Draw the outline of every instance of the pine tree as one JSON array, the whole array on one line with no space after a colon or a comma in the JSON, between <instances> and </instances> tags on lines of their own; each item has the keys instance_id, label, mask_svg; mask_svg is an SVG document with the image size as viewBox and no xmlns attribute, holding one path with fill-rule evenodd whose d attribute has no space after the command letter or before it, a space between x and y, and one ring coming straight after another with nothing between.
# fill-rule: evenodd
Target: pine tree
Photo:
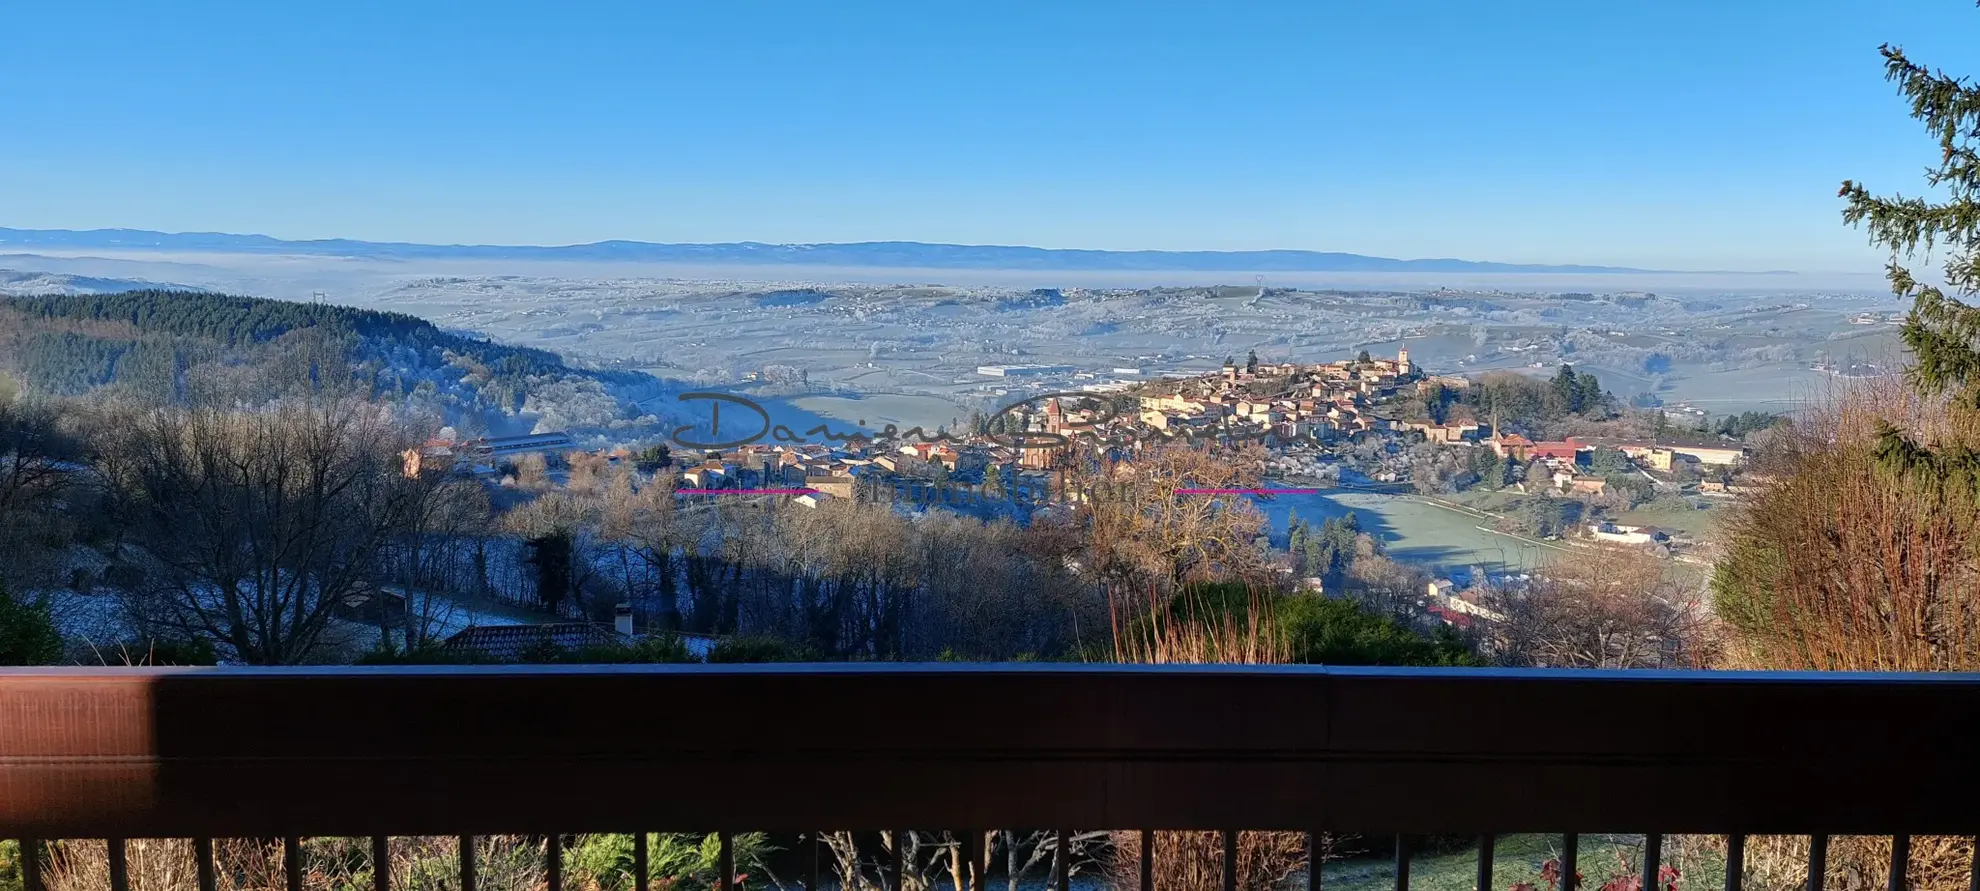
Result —
<instances>
[{"instance_id":1,"label":"pine tree","mask_svg":"<svg viewBox=\"0 0 1980 891\"><path fill-rule=\"evenodd\" d=\"M1582 392L1572 365L1563 363L1552 384L1554 392L1559 398L1562 407L1566 412L1577 413L1581 410L1581 400Z\"/></svg>"},{"instance_id":2,"label":"pine tree","mask_svg":"<svg viewBox=\"0 0 1980 891\"><path fill-rule=\"evenodd\" d=\"M570 592L573 575L573 538L569 530L557 529L547 534L531 538L526 542L528 554L523 561L536 569L538 599L552 614L560 614L561 605Z\"/></svg>"},{"instance_id":3,"label":"pine tree","mask_svg":"<svg viewBox=\"0 0 1980 891\"><path fill-rule=\"evenodd\" d=\"M1296 513L1289 517L1288 526L1288 552L1292 557L1296 570L1303 576L1313 574L1308 571L1307 558L1308 531L1305 522L1297 517Z\"/></svg>"},{"instance_id":4,"label":"pine tree","mask_svg":"<svg viewBox=\"0 0 1980 891\"><path fill-rule=\"evenodd\" d=\"M1247 373L1256 374L1259 363L1259 359L1254 349L1248 353L1246 368Z\"/></svg>"},{"instance_id":5,"label":"pine tree","mask_svg":"<svg viewBox=\"0 0 1980 891\"><path fill-rule=\"evenodd\" d=\"M1947 200L1934 204L1921 197L1873 196L1863 184L1846 180L1838 194L1848 202L1843 214L1846 224L1865 228L1873 244L1892 251L1886 274L1895 295L1913 301L1901 337L1915 360L1906 373L1910 384L1925 396L1950 395L1954 415L1972 421L1980 412L1980 309L1961 301L1980 292L1980 123L1980 86L1912 62L1896 47L1887 44L1879 49L1885 60L1886 76L1911 103L1911 114L1938 140L1942 162L1926 174L1927 185L1945 191ZM1965 444L1926 445L1886 422L1880 426L1877 459L1882 467L1928 490L1943 486L1980 490L1980 453ZM1901 262L1937 248L1945 249L1945 289L1918 282Z\"/></svg>"},{"instance_id":6,"label":"pine tree","mask_svg":"<svg viewBox=\"0 0 1980 891\"><path fill-rule=\"evenodd\" d=\"M1583 372L1576 376L1576 406L1574 410L1581 413L1594 413L1601 409L1604 395L1597 377L1593 373Z\"/></svg>"}]
</instances>

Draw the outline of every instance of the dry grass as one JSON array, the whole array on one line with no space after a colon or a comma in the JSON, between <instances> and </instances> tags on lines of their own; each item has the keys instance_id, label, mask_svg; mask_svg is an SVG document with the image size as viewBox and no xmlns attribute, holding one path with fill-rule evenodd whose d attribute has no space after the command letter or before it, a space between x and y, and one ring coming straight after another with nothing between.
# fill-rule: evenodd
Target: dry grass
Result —
<instances>
[{"instance_id":1,"label":"dry grass","mask_svg":"<svg viewBox=\"0 0 1980 891\"><path fill-rule=\"evenodd\" d=\"M458 845L450 838L394 838L388 843L390 882L395 891L450 891L459 887ZM546 886L543 844L512 836L477 837L477 888L489 891L542 891ZM373 886L369 839L310 838L303 841L303 887L312 891L365 891ZM216 878L219 891L283 891L286 887L284 854L279 840L221 839L215 841ZM131 891L198 891L194 843L183 839L132 839L126 846ZM100 841L67 841L51 847L46 876L48 891L102 891L110 886L107 843ZM585 876L573 876L572 888L582 888Z\"/></svg>"},{"instance_id":2,"label":"dry grass","mask_svg":"<svg viewBox=\"0 0 1980 891\"><path fill-rule=\"evenodd\" d=\"M1275 621L1271 593L1247 587L1242 605L1212 602L1211 596L1186 593L1169 600L1151 590L1144 602L1129 602L1119 596L1109 599L1117 662L1145 664L1282 664L1289 661L1289 648ZM1224 855L1222 835L1214 832L1157 832L1153 854L1154 886L1160 891L1218 891L1222 886ZM1238 886L1245 891L1267 891L1307 864L1306 838L1302 833L1271 832L1241 832L1236 845ZM1113 833L1113 862L1108 870L1120 887L1139 887L1141 833L1124 831Z\"/></svg>"},{"instance_id":3,"label":"dry grass","mask_svg":"<svg viewBox=\"0 0 1980 891\"><path fill-rule=\"evenodd\" d=\"M1153 871L1156 891L1220 891L1225 858L1221 832L1160 832L1154 834ZM1238 886L1241 891L1268 891L1279 886L1287 877L1304 868L1308 860L1304 834L1281 832L1240 832L1236 845ZM1116 832L1113 845L1115 860L1111 871L1119 888L1139 888L1141 837L1139 832Z\"/></svg>"},{"instance_id":4,"label":"dry grass","mask_svg":"<svg viewBox=\"0 0 1980 891\"><path fill-rule=\"evenodd\" d=\"M1980 432L1938 400L1921 400L1896 380L1867 382L1838 392L1824 409L1810 414L1760 467L1779 481L1731 516L1729 557L1721 565L1716 585L1717 607L1732 633L1729 667L1833 671L1935 671L1980 669L1980 562L1976 562L1976 533L1980 533L1980 506L1973 493L1956 486L1932 489L1895 477L1876 466L1876 431L1883 420L1939 445L1980 444Z\"/></svg>"},{"instance_id":5,"label":"dry grass","mask_svg":"<svg viewBox=\"0 0 1980 891\"><path fill-rule=\"evenodd\" d=\"M1879 891L1888 887L1891 840L1886 837L1843 836L1830 838L1824 887L1836 891ZM1746 888L1756 891L1799 891L1806 888L1810 842L1806 836L1767 836L1748 839L1745 869ZM1963 891L1970 886L1973 847L1969 838L1924 836L1913 838L1905 885L1916 891Z\"/></svg>"},{"instance_id":6,"label":"dry grass","mask_svg":"<svg viewBox=\"0 0 1980 891\"><path fill-rule=\"evenodd\" d=\"M1715 580L1716 610L1727 624L1726 668L1835 671L1972 671L1980 668L1980 502L1964 487L1920 485L1920 480L1899 478L1877 466L1877 434L1883 421L1934 447L1980 447L1980 414L1952 409L1943 398L1925 398L1896 377L1840 386L1771 450L1756 468L1778 480L1732 516L1730 551ZM1974 853L1969 839L1920 838L1914 840L1907 883L1920 891L1961 891L1967 887ZM1884 838L1838 837L1829 843L1828 887L1847 891L1886 887L1890 841ZM1748 841L1748 887L1779 891L1805 886L1808 839L1770 836ZM1910 720L1954 726L1963 715L1915 715Z\"/></svg>"},{"instance_id":7,"label":"dry grass","mask_svg":"<svg viewBox=\"0 0 1980 891\"><path fill-rule=\"evenodd\" d=\"M1132 602L1121 596L1109 596L1115 662L1138 664L1283 664L1291 660L1289 644L1276 625L1272 595L1252 587L1244 588L1245 602L1234 609L1214 602L1216 595L1188 591L1170 600L1150 588L1144 601Z\"/></svg>"}]
</instances>

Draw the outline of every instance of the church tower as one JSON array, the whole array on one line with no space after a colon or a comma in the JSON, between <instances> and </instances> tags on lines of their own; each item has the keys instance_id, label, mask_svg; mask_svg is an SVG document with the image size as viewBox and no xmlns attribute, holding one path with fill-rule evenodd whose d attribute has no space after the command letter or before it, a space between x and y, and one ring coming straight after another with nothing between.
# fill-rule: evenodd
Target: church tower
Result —
<instances>
[{"instance_id":1,"label":"church tower","mask_svg":"<svg viewBox=\"0 0 1980 891\"><path fill-rule=\"evenodd\" d=\"M1399 348L1397 359L1397 369L1399 376L1406 378L1412 374L1412 371L1405 340Z\"/></svg>"}]
</instances>

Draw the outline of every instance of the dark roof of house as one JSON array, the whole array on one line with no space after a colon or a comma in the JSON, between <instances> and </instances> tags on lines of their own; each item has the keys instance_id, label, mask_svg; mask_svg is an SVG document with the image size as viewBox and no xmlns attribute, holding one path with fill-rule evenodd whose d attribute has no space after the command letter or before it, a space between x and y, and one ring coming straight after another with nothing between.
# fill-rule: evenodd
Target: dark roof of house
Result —
<instances>
[{"instance_id":1,"label":"dark roof of house","mask_svg":"<svg viewBox=\"0 0 1980 891\"><path fill-rule=\"evenodd\" d=\"M488 659L507 662L515 661L531 648L542 646L545 641L567 651L624 643L625 639L610 627L591 623L569 622L556 624L469 627L448 638L444 645L447 649L471 650Z\"/></svg>"}]
</instances>

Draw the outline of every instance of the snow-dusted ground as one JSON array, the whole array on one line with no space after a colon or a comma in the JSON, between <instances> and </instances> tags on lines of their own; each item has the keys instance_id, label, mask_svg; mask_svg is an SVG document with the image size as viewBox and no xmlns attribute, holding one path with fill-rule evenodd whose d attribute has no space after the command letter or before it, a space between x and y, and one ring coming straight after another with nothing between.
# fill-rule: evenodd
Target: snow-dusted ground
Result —
<instances>
[{"instance_id":1,"label":"snow-dusted ground","mask_svg":"<svg viewBox=\"0 0 1980 891\"><path fill-rule=\"evenodd\" d=\"M117 591L100 588L87 594L64 588L46 592L58 628L64 636L99 654L110 665L124 662L117 648L119 643L138 636L127 614L122 596ZM416 615L428 617L429 636L442 639L471 626L507 626L550 621L549 617L526 616L516 609L476 608L435 595L415 593L411 606ZM335 661L340 654L348 658L377 646L379 630L373 625L331 618L324 639L325 658ZM394 643L403 647L402 633Z\"/></svg>"},{"instance_id":2,"label":"snow-dusted ground","mask_svg":"<svg viewBox=\"0 0 1980 891\"><path fill-rule=\"evenodd\" d=\"M1593 370L1623 396L1658 390L1697 396L1684 382L1740 370L1740 380L1763 382L1806 367L1821 354L1875 356L1895 347L1889 328L1848 325L1854 312L1895 308L1873 275L1819 279L1792 276L1301 273L1084 272L753 267L542 261L406 261L128 251L114 256L0 254L0 269L173 282L270 297L325 300L406 312L449 326L672 380L677 386L638 397L670 427L681 388L741 385L746 375L780 364L807 372L810 394L781 390L791 410L848 422L896 417L904 426L937 424L1047 389L1067 389L1120 377L1112 369L1206 370L1254 349L1266 360L1324 361L1359 351L1392 353L1405 336L1418 363L1439 371L1547 367L1564 359ZM979 376L979 364L1064 363L1092 376L1020 381ZM1755 383L1754 401L1775 404L1792 395ZM1663 295L1616 300L1584 298L1632 291ZM1064 295L1035 299L1032 288L1061 289ZM1581 300L1548 295L1582 291Z\"/></svg>"}]
</instances>

